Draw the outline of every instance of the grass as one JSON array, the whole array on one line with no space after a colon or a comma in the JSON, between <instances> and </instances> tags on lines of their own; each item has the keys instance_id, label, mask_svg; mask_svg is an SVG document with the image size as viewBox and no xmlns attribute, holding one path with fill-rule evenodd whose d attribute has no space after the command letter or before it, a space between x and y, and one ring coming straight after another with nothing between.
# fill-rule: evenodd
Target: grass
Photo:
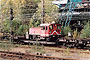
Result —
<instances>
[{"instance_id":1,"label":"grass","mask_svg":"<svg viewBox=\"0 0 90 60\"><path fill-rule=\"evenodd\" d=\"M29 51L33 52L36 52L45 53L45 49L43 45L35 44L32 46L31 45L29 46L33 49Z\"/></svg>"},{"instance_id":2,"label":"grass","mask_svg":"<svg viewBox=\"0 0 90 60\"><path fill-rule=\"evenodd\" d=\"M12 47L13 49L14 45L9 43L11 42L8 40L0 40L0 49L6 51L10 51Z\"/></svg>"},{"instance_id":3,"label":"grass","mask_svg":"<svg viewBox=\"0 0 90 60\"><path fill-rule=\"evenodd\" d=\"M67 48L65 53L67 54L65 55L70 55L70 48Z\"/></svg>"},{"instance_id":4,"label":"grass","mask_svg":"<svg viewBox=\"0 0 90 60\"><path fill-rule=\"evenodd\" d=\"M14 45L3 43L0 44L0 49L4 50L5 51L10 51L10 50L13 46Z\"/></svg>"}]
</instances>

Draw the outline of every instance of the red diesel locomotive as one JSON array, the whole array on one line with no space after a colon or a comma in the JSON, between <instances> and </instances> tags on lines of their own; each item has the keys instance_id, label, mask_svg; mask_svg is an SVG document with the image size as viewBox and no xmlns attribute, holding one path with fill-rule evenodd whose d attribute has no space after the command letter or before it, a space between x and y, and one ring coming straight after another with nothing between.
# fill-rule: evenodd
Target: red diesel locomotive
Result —
<instances>
[{"instance_id":1,"label":"red diesel locomotive","mask_svg":"<svg viewBox=\"0 0 90 60\"><path fill-rule=\"evenodd\" d=\"M29 29L29 33L27 35L26 33L26 38L29 39L38 40L36 39L40 40L53 41L57 40L57 38L59 38L61 34L61 25L60 24L52 23L43 23L45 24L40 24L40 26L38 27L33 27Z\"/></svg>"}]
</instances>

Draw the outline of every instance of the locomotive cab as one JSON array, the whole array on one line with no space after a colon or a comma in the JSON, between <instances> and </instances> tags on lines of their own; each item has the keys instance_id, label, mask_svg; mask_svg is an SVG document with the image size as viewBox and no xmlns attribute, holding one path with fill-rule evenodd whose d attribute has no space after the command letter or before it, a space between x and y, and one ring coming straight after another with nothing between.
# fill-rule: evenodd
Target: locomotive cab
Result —
<instances>
[{"instance_id":1,"label":"locomotive cab","mask_svg":"<svg viewBox=\"0 0 90 60\"><path fill-rule=\"evenodd\" d=\"M55 41L60 37L61 33L61 25L59 24L51 24L49 27L49 36L51 40Z\"/></svg>"},{"instance_id":2,"label":"locomotive cab","mask_svg":"<svg viewBox=\"0 0 90 60\"><path fill-rule=\"evenodd\" d=\"M61 35L61 25L59 24L51 24L49 27L49 34L52 35Z\"/></svg>"},{"instance_id":3,"label":"locomotive cab","mask_svg":"<svg viewBox=\"0 0 90 60\"><path fill-rule=\"evenodd\" d=\"M48 40L53 40L53 41L60 37L61 33L61 26L62 25L53 23L51 24L42 24L40 25L41 29L41 37L44 37L44 39L50 41Z\"/></svg>"}]
</instances>

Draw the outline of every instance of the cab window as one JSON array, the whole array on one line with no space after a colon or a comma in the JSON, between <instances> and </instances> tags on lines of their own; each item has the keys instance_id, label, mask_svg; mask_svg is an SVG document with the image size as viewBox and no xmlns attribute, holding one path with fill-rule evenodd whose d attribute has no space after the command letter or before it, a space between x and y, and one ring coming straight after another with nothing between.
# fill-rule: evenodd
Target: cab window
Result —
<instances>
[{"instance_id":1,"label":"cab window","mask_svg":"<svg viewBox=\"0 0 90 60\"><path fill-rule=\"evenodd\" d=\"M48 27L46 25L46 30L48 30Z\"/></svg>"},{"instance_id":2,"label":"cab window","mask_svg":"<svg viewBox=\"0 0 90 60\"><path fill-rule=\"evenodd\" d=\"M60 29L60 25L57 25L57 29Z\"/></svg>"},{"instance_id":3,"label":"cab window","mask_svg":"<svg viewBox=\"0 0 90 60\"><path fill-rule=\"evenodd\" d=\"M45 30L45 26L41 26L41 30ZM48 30L48 27L46 25L46 30Z\"/></svg>"},{"instance_id":4,"label":"cab window","mask_svg":"<svg viewBox=\"0 0 90 60\"><path fill-rule=\"evenodd\" d=\"M45 26L42 26L41 30L45 30Z\"/></svg>"},{"instance_id":5,"label":"cab window","mask_svg":"<svg viewBox=\"0 0 90 60\"><path fill-rule=\"evenodd\" d=\"M53 25L50 25L49 28L51 31L53 29Z\"/></svg>"}]
</instances>

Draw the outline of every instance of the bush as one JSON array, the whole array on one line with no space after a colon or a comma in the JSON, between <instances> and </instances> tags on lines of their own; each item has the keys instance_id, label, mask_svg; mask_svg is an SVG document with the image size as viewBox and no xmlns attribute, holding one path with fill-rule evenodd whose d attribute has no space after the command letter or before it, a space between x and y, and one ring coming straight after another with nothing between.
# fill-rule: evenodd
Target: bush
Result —
<instances>
[{"instance_id":1,"label":"bush","mask_svg":"<svg viewBox=\"0 0 90 60\"><path fill-rule=\"evenodd\" d=\"M90 38L90 23L89 22L83 27L85 28L81 31L80 38Z\"/></svg>"},{"instance_id":2,"label":"bush","mask_svg":"<svg viewBox=\"0 0 90 60\"><path fill-rule=\"evenodd\" d=\"M76 39L76 38L80 38L80 31L79 33L76 27L76 31L75 29L73 33L73 38Z\"/></svg>"},{"instance_id":3,"label":"bush","mask_svg":"<svg viewBox=\"0 0 90 60\"><path fill-rule=\"evenodd\" d=\"M29 26L25 24L23 26L22 21L14 20L12 22L12 28L11 26L13 33L13 35L17 35L15 36L19 35L23 35L27 32L25 31L28 31ZM3 23L4 25L3 29L4 33L10 33L10 20L7 20Z\"/></svg>"},{"instance_id":4,"label":"bush","mask_svg":"<svg viewBox=\"0 0 90 60\"><path fill-rule=\"evenodd\" d=\"M36 21L33 19L31 19L29 23L29 27L38 27L41 23L41 21L37 19Z\"/></svg>"},{"instance_id":5,"label":"bush","mask_svg":"<svg viewBox=\"0 0 90 60\"><path fill-rule=\"evenodd\" d=\"M64 27L63 31L65 36L66 35L67 37L68 33L68 32L72 32L71 28L69 27L71 26L67 26L65 27Z\"/></svg>"},{"instance_id":6,"label":"bush","mask_svg":"<svg viewBox=\"0 0 90 60\"><path fill-rule=\"evenodd\" d=\"M29 27L26 25L20 25L18 29L17 35L18 34L19 35L23 35L27 32Z\"/></svg>"}]
</instances>

